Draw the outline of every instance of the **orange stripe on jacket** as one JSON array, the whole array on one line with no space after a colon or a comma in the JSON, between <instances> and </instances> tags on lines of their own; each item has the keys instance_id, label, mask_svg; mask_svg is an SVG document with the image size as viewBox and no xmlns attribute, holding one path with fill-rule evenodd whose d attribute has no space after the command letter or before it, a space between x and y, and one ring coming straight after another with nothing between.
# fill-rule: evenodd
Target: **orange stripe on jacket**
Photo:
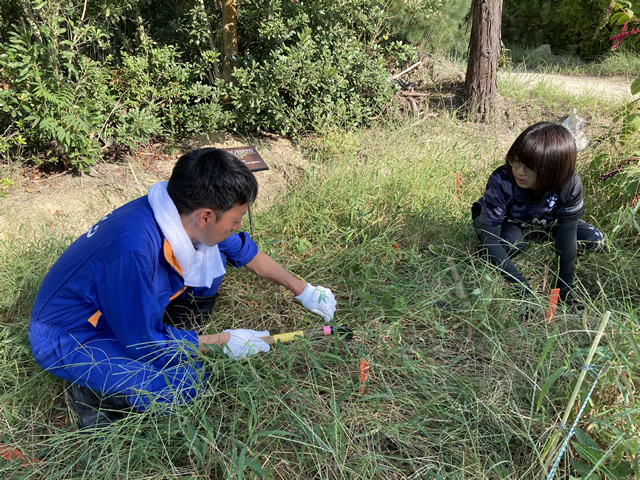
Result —
<instances>
[{"instance_id":1,"label":"orange stripe on jacket","mask_svg":"<svg viewBox=\"0 0 640 480\"><path fill-rule=\"evenodd\" d=\"M99 319L102 314L102 312L98 310L88 319L88 322L92 324L95 328L96 327Z\"/></svg>"},{"instance_id":2,"label":"orange stripe on jacket","mask_svg":"<svg viewBox=\"0 0 640 480\"><path fill-rule=\"evenodd\" d=\"M186 290L186 286L180 289L180 290L170 297L170 301L171 301L177 297L183 292Z\"/></svg>"},{"instance_id":3,"label":"orange stripe on jacket","mask_svg":"<svg viewBox=\"0 0 640 480\"><path fill-rule=\"evenodd\" d=\"M163 250L165 257L166 261L182 276L184 276L181 268L174 254L171 246L167 239L164 240ZM170 297L170 302L177 297L186 290L186 286Z\"/></svg>"},{"instance_id":4,"label":"orange stripe on jacket","mask_svg":"<svg viewBox=\"0 0 640 480\"><path fill-rule=\"evenodd\" d=\"M165 238L163 248L165 258L170 265L182 276L184 276L181 268L173 252L172 248L167 239Z\"/></svg>"}]
</instances>

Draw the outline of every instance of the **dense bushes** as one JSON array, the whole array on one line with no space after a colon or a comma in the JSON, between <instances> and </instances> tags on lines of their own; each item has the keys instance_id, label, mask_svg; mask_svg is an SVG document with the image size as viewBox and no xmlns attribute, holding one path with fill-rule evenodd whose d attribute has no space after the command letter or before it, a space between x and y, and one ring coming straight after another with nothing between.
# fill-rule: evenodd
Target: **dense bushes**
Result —
<instances>
[{"instance_id":1,"label":"dense bushes","mask_svg":"<svg viewBox=\"0 0 640 480\"><path fill-rule=\"evenodd\" d=\"M607 34L598 30L605 18L609 3L601 0L535 0L524 2L517 0L503 0L503 11L502 40L508 45L532 46L536 47L542 44L550 44L554 53L573 53L584 59L591 59L605 53L610 47Z\"/></svg>"},{"instance_id":2,"label":"dense bushes","mask_svg":"<svg viewBox=\"0 0 640 480\"><path fill-rule=\"evenodd\" d=\"M45 0L31 3L33 8L21 10L12 2L0 1L0 129L0 152L9 159L19 155L39 162L50 161L81 169L93 163L104 149L116 144L132 146L154 135L184 136L225 127L241 130L264 130L288 135L326 125L354 126L364 124L388 102L392 92L384 62L402 61L413 52L389 35L385 3L378 0L352 0L304 2L247 0L238 5L239 55L234 61L234 84L223 81L220 74L221 28L220 13L212 1L204 11L201 2L132 1L125 3L92 3L78 9L73 0Z\"/></svg>"}]
</instances>

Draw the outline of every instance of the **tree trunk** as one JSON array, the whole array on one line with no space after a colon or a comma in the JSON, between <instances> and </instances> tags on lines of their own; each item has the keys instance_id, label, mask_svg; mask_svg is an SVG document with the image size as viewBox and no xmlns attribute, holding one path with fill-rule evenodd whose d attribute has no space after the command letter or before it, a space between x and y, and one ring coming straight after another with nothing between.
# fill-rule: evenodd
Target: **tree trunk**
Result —
<instances>
[{"instance_id":1,"label":"tree trunk","mask_svg":"<svg viewBox=\"0 0 640 480\"><path fill-rule=\"evenodd\" d=\"M497 65L501 44L501 20L503 0L473 0L472 26L469 49L469 57L465 81L464 96L465 103L468 114L477 121L485 122L490 120L497 92Z\"/></svg>"},{"instance_id":2,"label":"tree trunk","mask_svg":"<svg viewBox=\"0 0 640 480\"><path fill-rule=\"evenodd\" d=\"M237 27L237 21L236 0L223 0L221 13L223 32L223 46L222 69L222 77L227 82L233 82L232 74L233 60L238 54Z\"/></svg>"}]
</instances>

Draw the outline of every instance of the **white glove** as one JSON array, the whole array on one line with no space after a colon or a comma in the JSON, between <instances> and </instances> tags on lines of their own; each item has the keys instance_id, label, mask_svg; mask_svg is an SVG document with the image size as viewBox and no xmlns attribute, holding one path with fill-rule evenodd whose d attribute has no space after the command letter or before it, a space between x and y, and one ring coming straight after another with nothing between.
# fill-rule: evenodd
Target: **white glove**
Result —
<instances>
[{"instance_id":1,"label":"white glove","mask_svg":"<svg viewBox=\"0 0 640 480\"><path fill-rule=\"evenodd\" d=\"M308 283L301 294L295 297L295 298L299 300L305 308L314 313L323 317L326 322L329 322L333 317L336 307L336 301L334 296L330 290L321 286L315 287Z\"/></svg>"},{"instance_id":2,"label":"white glove","mask_svg":"<svg viewBox=\"0 0 640 480\"><path fill-rule=\"evenodd\" d=\"M241 358L261 352L268 352L270 349L270 345L263 341L260 337L269 336L269 331L257 331L246 329L236 329L234 330L226 330L222 331L229 334L229 340L224 347L224 353L231 358Z\"/></svg>"}]
</instances>

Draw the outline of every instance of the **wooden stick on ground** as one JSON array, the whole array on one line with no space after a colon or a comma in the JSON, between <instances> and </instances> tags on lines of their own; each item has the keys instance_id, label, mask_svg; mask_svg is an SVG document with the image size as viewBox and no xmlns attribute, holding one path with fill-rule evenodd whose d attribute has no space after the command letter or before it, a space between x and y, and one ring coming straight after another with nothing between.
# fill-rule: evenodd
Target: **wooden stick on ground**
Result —
<instances>
[{"instance_id":1,"label":"wooden stick on ground","mask_svg":"<svg viewBox=\"0 0 640 480\"><path fill-rule=\"evenodd\" d=\"M459 299L463 301L465 306L470 308L471 306L467 298L460 275L453 259L449 258L447 261L451 269L454 280L456 283L456 291ZM472 327L469 322L467 329L467 336L464 343L466 345L470 340L472 333Z\"/></svg>"}]
</instances>

